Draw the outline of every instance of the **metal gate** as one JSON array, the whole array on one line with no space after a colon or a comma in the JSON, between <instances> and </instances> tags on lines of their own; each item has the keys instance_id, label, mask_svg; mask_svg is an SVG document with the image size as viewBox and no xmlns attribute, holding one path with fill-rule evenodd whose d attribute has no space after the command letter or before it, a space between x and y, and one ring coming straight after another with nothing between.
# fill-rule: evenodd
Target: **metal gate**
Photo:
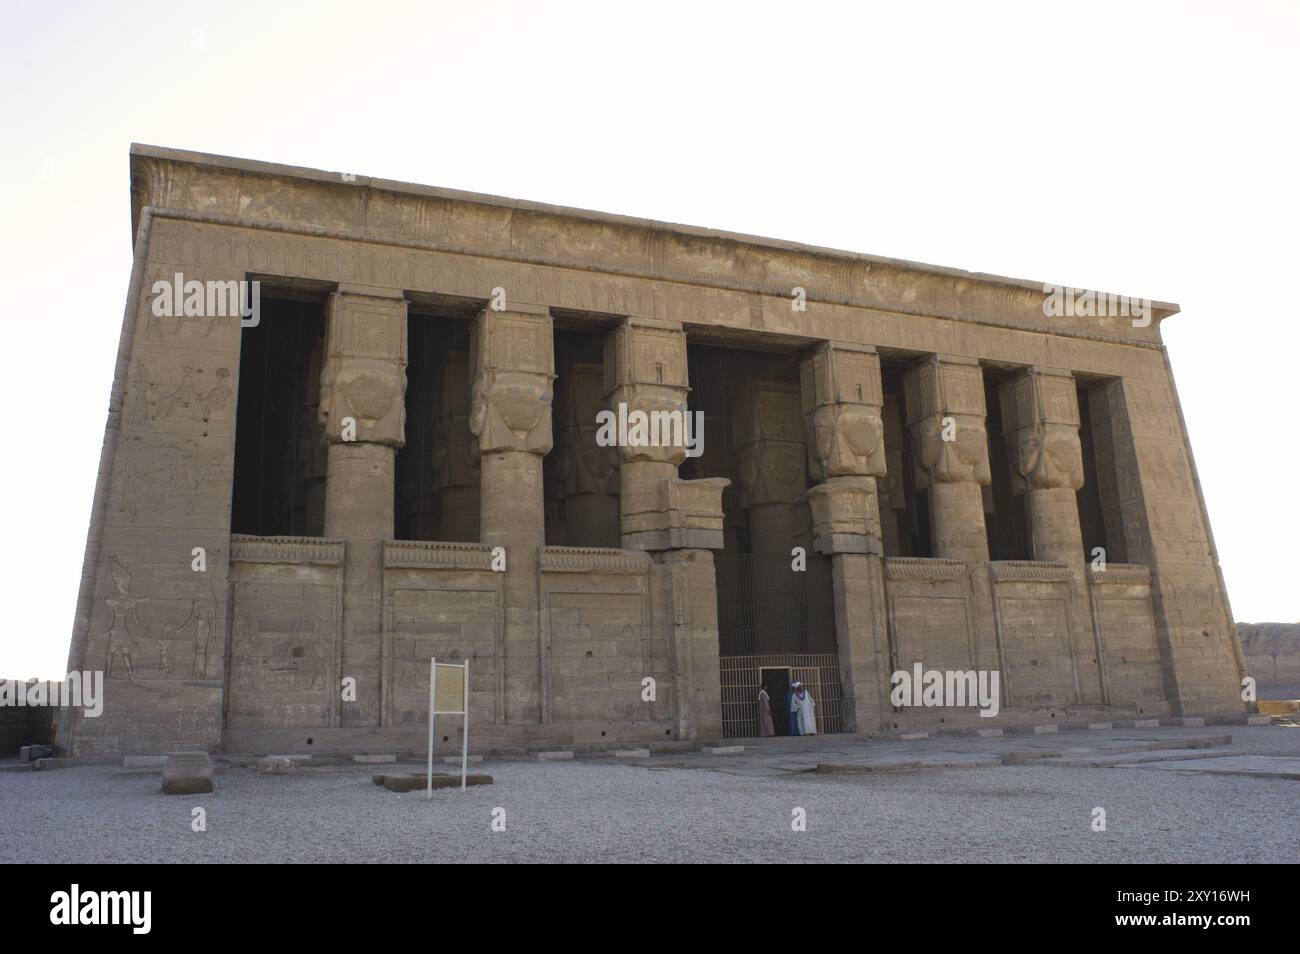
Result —
<instances>
[{"instance_id":1,"label":"metal gate","mask_svg":"<svg viewBox=\"0 0 1300 954\"><path fill-rule=\"evenodd\" d=\"M727 738L756 737L760 735L757 697L759 690L761 669L790 668L792 679L803 683L814 699L818 732L822 734L844 732L843 705L838 654L826 654L778 654L747 656L724 656L720 658L722 700L723 735ZM774 693L772 702L778 718L784 709L784 698L777 698ZM785 734L778 725L778 734Z\"/></svg>"},{"instance_id":2,"label":"metal gate","mask_svg":"<svg viewBox=\"0 0 1300 954\"><path fill-rule=\"evenodd\" d=\"M791 556L715 552L724 736L730 738L759 736L758 696L762 668L790 668L792 678L804 683L815 699L819 733L843 732L842 693L836 637L830 560L821 555L809 554L805 570L793 570ZM785 699L774 699L779 715Z\"/></svg>"},{"instance_id":3,"label":"metal gate","mask_svg":"<svg viewBox=\"0 0 1300 954\"><path fill-rule=\"evenodd\" d=\"M809 556L806 571L792 570L790 557L724 552L715 554L720 655L750 655L780 653L835 653L837 649L834 627L834 613L829 561L817 554Z\"/></svg>"}]
</instances>

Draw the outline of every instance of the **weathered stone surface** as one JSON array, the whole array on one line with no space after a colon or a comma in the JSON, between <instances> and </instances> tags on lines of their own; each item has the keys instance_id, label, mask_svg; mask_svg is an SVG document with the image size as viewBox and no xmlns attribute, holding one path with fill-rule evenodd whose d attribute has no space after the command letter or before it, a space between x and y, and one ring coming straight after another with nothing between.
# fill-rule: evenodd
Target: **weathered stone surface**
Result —
<instances>
[{"instance_id":1,"label":"weathered stone surface","mask_svg":"<svg viewBox=\"0 0 1300 954\"><path fill-rule=\"evenodd\" d=\"M837 689L818 713L840 728L872 733L931 726L889 704L889 677L895 666L998 671L1015 726L1068 717L1064 706L1086 705L1088 718L1244 717L1240 679L1246 674L1158 327L1177 307L1157 304L1153 322L1044 315L1043 285L685 227L235 160L137 146L132 155L132 209L138 239L68 669L106 672L104 716L64 710L55 740L70 755L203 751L421 752L427 742L428 658L470 662L467 706L474 746L525 751L687 743L746 731L757 685L722 687L722 672L807 671ZM155 314L152 287L177 275L206 284L259 278L270 308L259 332L230 316L188 320ZM605 409L688 414L708 412L700 458L680 445L598 444L594 417ZM1006 538L1007 480L1029 501L1023 520L1029 553L990 562L989 537ZM788 610L779 651L720 659L744 609L765 638ZM1101 511L1105 567L1085 566L1079 491ZM748 608L720 589L716 550L750 561ZM252 411L238 403L281 377L297 389ZM294 345L275 352L263 334L297 320ZM786 598L792 573L808 573L803 611ZM438 745L453 745L460 717L438 716ZM833 630L833 650L801 651L818 628ZM709 364L705 352L744 352L746 360ZM264 435L252 459L238 449L251 432ZM787 572L797 547L816 560ZM208 556L203 573L189 565L196 547ZM709 367L743 370L719 384Z\"/></svg>"},{"instance_id":2,"label":"weathered stone surface","mask_svg":"<svg viewBox=\"0 0 1300 954\"><path fill-rule=\"evenodd\" d=\"M182 752L170 754L163 769L162 790L164 794L175 795L202 794L213 791L212 764L210 757L206 752Z\"/></svg>"}]
</instances>

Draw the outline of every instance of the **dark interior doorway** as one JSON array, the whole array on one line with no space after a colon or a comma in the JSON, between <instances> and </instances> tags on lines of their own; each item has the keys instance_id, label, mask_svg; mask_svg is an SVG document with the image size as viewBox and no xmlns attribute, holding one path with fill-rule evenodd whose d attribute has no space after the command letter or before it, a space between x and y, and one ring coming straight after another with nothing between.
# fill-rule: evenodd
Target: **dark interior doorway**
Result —
<instances>
[{"instance_id":1,"label":"dark interior doorway","mask_svg":"<svg viewBox=\"0 0 1300 954\"><path fill-rule=\"evenodd\" d=\"M774 728L776 736L785 736L789 734L789 714L785 711L787 695L791 680L791 669L783 668L761 668L760 673L760 684L766 685L770 700Z\"/></svg>"}]
</instances>

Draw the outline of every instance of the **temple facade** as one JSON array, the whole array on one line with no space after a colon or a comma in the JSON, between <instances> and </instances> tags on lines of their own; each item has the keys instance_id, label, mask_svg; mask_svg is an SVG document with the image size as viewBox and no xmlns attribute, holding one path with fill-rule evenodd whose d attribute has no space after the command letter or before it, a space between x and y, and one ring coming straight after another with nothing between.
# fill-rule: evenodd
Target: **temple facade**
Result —
<instances>
[{"instance_id":1,"label":"temple facade","mask_svg":"<svg viewBox=\"0 0 1300 954\"><path fill-rule=\"evenodd\" d=\"M813 691L820 731L869 733L1194 715L1242 716L1244 666L1160 329L1177 306L1155 301L1143 311L1046 307L1050 286L748 236L273 164L137 146L130 153L134 258L68 666L107 674L103 715L64 714L56 741L74 755L201 749L232 752L422 752L427 738L430 657L468 665L471 749L622 746L757 736L759 684L779 703L796 679ZM921 669L999 673L999 711L894 704L891 675ZM685 424L683 439L645 441L635 421Z\"/></svg>"}]
</instances>

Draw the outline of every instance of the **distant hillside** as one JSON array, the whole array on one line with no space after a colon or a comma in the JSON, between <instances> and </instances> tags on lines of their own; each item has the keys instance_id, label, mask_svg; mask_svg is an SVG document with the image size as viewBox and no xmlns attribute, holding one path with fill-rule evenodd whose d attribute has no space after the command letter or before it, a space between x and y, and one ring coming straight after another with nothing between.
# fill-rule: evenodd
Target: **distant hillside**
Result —
<instances>
[{"instance_id":1,"label":"distant hillside","mask_svg":"<svg viewBox=\"0 0 1300 954\"><path fill-rule=\"evenodd\" d=\"M1236 623L1250 675L1256 679L1260 698L1300 698L1300 623Z\"/></svg>"}]
</instances>

